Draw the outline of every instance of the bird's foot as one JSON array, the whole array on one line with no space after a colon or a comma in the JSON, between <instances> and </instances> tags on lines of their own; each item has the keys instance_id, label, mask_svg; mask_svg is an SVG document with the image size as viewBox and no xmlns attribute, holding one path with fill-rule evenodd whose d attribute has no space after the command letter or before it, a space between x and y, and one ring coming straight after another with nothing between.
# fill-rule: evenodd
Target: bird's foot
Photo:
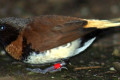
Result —
<instances>
[{"instance_id":1,"label":"bird's foot","mask_svg":"<svg viewBox=\"0 0 120 80\"><path fill-rule=\"evenodd\" d=\"M54 65L42 70L43 69L37 68L33 69L29 68L25 68L28 70L33 72L40 73L44 74L48 72L54 72L61 71L63 69L68 69L65 67L66 63L64 62L60 62L62 63L58 63L54 64Z\"/></svg>"}]
</instances>

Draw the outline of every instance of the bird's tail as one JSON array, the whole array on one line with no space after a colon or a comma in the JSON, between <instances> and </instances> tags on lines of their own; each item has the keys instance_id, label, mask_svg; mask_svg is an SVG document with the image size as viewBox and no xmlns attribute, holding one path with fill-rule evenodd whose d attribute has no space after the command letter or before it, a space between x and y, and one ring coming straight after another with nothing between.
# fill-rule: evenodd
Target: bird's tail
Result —
<instances>
[{"instance_id":1,"label":"bird's tail","mask_svg":"<svg viewBox=\"0 0 120 80\"><path fill-rule=\"evenodd\" d=\"M120 26L120 21L117 21L113 19L114 20L102 20L88 19L83 19L89 23L83 27L86 28L94 28L101 29L113 27L117 27Z\"/></svg>"}]
</instances>

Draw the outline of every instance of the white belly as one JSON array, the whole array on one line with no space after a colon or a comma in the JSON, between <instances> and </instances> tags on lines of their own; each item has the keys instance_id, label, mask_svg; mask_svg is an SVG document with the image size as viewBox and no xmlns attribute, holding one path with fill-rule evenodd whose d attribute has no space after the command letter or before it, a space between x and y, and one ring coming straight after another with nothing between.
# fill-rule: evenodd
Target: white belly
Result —
<instances>
[{"instance_id":1,"label":"white belly","mask_svg":"<svg viewBox=\"0 0 120 80\"><path fill-rule=\"evenodd\" d=\"M86 42L88 44L85 44L85 46L79 48L81 40L79 39L78 39L66 44L67 45L64 45L51 49L44 52L39 52L41 53L37 54L34 52L30 53L30 54L26 60L24 61L25 63L36 64L42 64L54 62L59 61L59 60L71 57L81 52L87 48L95 39L95 38L92 39Z\"/></svg>"}]
</instances>

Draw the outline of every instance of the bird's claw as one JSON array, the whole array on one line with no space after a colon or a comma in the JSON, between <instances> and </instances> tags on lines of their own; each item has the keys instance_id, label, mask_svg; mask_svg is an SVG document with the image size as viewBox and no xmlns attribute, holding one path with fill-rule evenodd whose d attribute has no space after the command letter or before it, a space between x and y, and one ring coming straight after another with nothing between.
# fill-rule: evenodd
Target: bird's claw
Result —
<instances>
[{"instance_id":1,"label":"bird's claw","mask_svg":"<svg viewBox=\"0 0 120 80\"><path fill-rule=\"evenodd\" d=\"M68 68L64 66L62 67L61 68L61 69L65 69L68 70Z\"/></svg>"},{"instance_id":2,"label":"bird's claw","mask_svg":"<svg viewBox=\"0 0 120 80\"><path fill-rule=\"evenodd\" d=\"M63 69L67 69L68 70L66 66L65 68L66 63L64 62L60 62L62 63L58 63L53 66L47 68L42 70L43 69L38 68L34 69L29 68L25 68L29 71L32 71L33 72L45 74L45 73L50 72L50 73L53 72L61 71Z\"/></svg>"}]
</instances>

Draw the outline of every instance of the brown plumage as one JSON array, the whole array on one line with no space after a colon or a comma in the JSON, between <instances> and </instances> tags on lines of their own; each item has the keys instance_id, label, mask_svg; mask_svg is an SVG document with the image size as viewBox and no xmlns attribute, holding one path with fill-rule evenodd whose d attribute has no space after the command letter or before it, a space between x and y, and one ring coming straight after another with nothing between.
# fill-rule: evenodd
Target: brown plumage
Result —
<instances>
[{"instance_id":1,"label":"brown plumage","mask_svg":"<svg viewBox=\"0 0 120 80\"><path fill-rule=\"evenodd\" d=\"M23 44L23 39L25 38L28 45L30 45L30 48L35 51L42 52L65 44L75 40L79 38L84 37L85 35L90 33L98 29L102 29L111 27L115 27L120 25L120 23L115 23L110 21L104 20L97 20L83 19L74 17L62 16L49 16L45 15L47 16L43 16L26 19L22 19L10 18L2 19L0 20L1 24L6 24L11 26L18 32L19 35L16 34L17 32L13 33L18 37L15 37L15 40L11 40L11 42L10 42L5 46L5 50L14 58L18 60L20 60L22 56L24 51L23 47L27 46ZM12 32L9 33L6 34L8 37ZM3 40L1 38L1 42L3 41L5 43L3 37ZM12 28L8 30L11 30L12 29ZM1 34L3 34L2 31ZM5 31L4 33L6 33Z\"/></svg>"},{"instance_id":2,"label":"brown plumage","mask_svg":"<svg viewBox=\"0 0 120 80\"><path fill-rule=\"evenodd\" d=\"M15 41L11 42L8 46L6 46L5 50L14 58L18 60L20 60L23 53L22 52L22 48L23 44L22 43L23 39L21 35L19 36L18 37Z\"/></svg>"},{"instance_id":3,"label":"brown plumage","mask_svg":"<svg viewBox=\"0 0 120 80\"><path fill-rule=\"evenodd\" d=\"M120 26L120 23L107 20L100 20L84 19L73 17L64 16L48 15L44 15L46 16L42 16L30 18L23 19L25 18L16 18L12 17L8 18L4 18L0 19L0 42L3 46L7 53L15 59L18 60L20 60L26 63L33 64L41 64L52 63L63 60L63 61L82 52L90 46L95 40L99 35L101 33L107 29L105 28L115 27ZM28 70L36 72L44 73L53 71L57 71L63 68L66 64L65 62L61 62L55 65L57 65L56 67L54 64L54 66L47 68L43 70L39 69L28 69Z\"/></svg>"},{"instance_id":4,"label":"brown plumage","mask_svg":"<svg viewBox=\"0 0 120 80\"><path fill-rule=\"evenodd\" d=\"M103 25L111 23L108 21L105 21L101 22L103 21L91 20L86 20L79 18L72 17L58 16L40 16L42 17L37 17L33 19L33 20L30 24L26 25L29 26L25 28L23 32L24 35L27 40L28 44L30 43L32 44L32 48L38 51L44 51L61 45L65 44L74 40L87 34L88 33L89 33L95 29L88 31L84 31L83 27L84 28L103 28L112 27L110 26L105 26Z\"/></svg>"},{"instance_id":5,"label":"brown plumage","mask_svg":"<svg viewBox=\"0 0 120 80\"><path fill-rule=\"evenodd\" d=\"M25 28L23 32L23 36L27 39L28 44L31 43L33 49L35 49L37 51L44 51L61 45L65 44L74 40L82 36L83 35L85 35L82 30L84 25L87 25L87 21L81 20L78 18L67 17L59 16L41 16L43 17L38 17L34 18L32 22L26 26L29 26Z\"/></svg>"}]
</instances>

